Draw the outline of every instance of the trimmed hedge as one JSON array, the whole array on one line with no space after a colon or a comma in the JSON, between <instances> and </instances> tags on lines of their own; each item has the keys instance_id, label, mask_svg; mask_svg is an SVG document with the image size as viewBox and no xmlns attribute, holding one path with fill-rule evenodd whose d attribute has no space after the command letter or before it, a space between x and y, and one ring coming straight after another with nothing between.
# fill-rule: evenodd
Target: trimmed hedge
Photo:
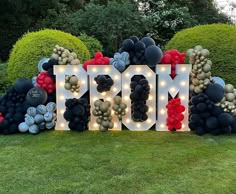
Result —
<instances>
[{"instance_id":1,"label":"trimmed hedge","mask_svg":"<svg viewBox=\"0 0 236 194\"><path fill-rule=\"evenodd\" d=\"M7 73L7 64L5 63L6 64L2 63L2 65L0 62L0 96L2 96L8 88L9 88L10 84L8 80L6 75Z\"/></svg>"},{"instance_id":2,"label":"trimmed hedge","mask_svg":"<svg viewBox=\"0 0 236 194\"><path fill-rule=\"evenodd\" d=\"M27 33L20 39L16 43L10 55L7 72L8 72L8 77L10 82L14 82L18 78L22 77L31 78L38 74L37 65L40 59L50 57L53 51L53 49L57 44L64 47L74 51L77 54L80 61L82 63L86 60L90 59L90 54L87 48L83 42L78 38L68 33L56 30L46 29L40 31Z\"/></svg>"},{"instance_id":3,"label":"trimmed hedge","mask_svg":"<svg viewBox=\"0 0 236 194\"><path fill-rule=\"evenodd\" d=\"M219 76L223 78L226 83L230 83L236 86L236 30L236 26L224 24L212 24L210 25L204 25L198 26L181 31L176 34L165 47L166 50L174 49L174 48L182 52L186 52L190 48L194 48L197 44L202 46L210 51L210 59L213 63L212 74L214 76ZM188 61L185 62L188 63Z\"/></svg>"},{"instance_id":4,"label":"trimmed hedge","mask_svg":"<svg viewBox=\"0 0 236 194\"><path fill-rule=\"evenodd\" d=\"M93 57L95 53L99 51L101 52L103 48L102 43L101 45L100 41L93 37L89 36L85 34L81 34L79 37L80 40L83 41L83 42L87 47L90 53L91 57Z\"/></svg>"}]
</instances>

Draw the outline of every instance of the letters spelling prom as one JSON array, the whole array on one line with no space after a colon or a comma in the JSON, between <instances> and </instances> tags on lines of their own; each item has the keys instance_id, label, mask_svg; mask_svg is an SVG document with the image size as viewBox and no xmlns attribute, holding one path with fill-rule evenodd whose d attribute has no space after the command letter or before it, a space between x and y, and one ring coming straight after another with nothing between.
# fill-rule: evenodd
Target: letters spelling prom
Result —
<instances>
[{"instance_id":1,"label":"letters spelling prom","mask_svg":"<svg viewBox=\"0 0 236 194\"><path fill-rule=\"evenodd\" d=\"M191 65L187 64L176 65L176 75L174 79L170 78L171 69L171 65L163 65L155 65L156 73L147 66L145 65L130 65L122 74L114 67L110 65L89 65L87 72L80 66L75 66L69 65L65 66L61 65L54 66L54 73L56 76L56 91L57 95L56 99L57 103L57 119L56 130L69 130L67 123L63 116L66 108L65 105L65 100L71 98L81 98L88 90L90 95L91 117L89 124L89 130L98 130L99 127L96 123L96 119L93 115L92 112L94 108L94 101L101 99L110 101L113 107L113 98L121 92L122 94L122 101L127 104L126 115L122 117L122 122L115 116L113 115L114 128L111 130L122 130L122 123L131 131L144 131L148 130L155 125L156 131L167 131L166 122L167 115L166 106L168 102L168 98L169 94L173 98L177 95L181 99L181 103L185 106L184 119L182 122L182 129L179 131L189 131L188 125L189 81L189 75L191 71ZM143 122L134 122L131 118L131 101L129 97L131 92L130 86L131 78L136 75L143 75L148 80L150 87L150 92L148 100L146 102L149 108L147 113L148 119ZM93 78L99 75L108 75L115 81L110 91L101 93L98 92L96 88L97 85ZM66 75L76 75L79 79L80 89L80 93L72 93L64 88L65 78Z\"/></svg>"}]
</instances>

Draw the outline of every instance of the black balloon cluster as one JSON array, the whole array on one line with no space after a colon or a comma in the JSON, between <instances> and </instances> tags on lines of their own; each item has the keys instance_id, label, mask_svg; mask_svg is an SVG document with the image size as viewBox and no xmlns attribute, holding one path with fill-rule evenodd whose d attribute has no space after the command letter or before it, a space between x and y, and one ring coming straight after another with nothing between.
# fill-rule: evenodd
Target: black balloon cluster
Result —
<instances>
[{"instance_id":1,"label":"black balloon cluster","mask_svg":"<svg viewBox=\"0 0 236 194\"><path fill-rule=\"evenodd\" d=\"M0 98L0 112L1 112L4 119L0 124L0 133L6 134L10 134L18 132L18 125L22 122L24 121L24 114L25 116L27 110L30 106L26 99L27 92L33 87L31 80L23 78L19 79L18 79L13 87L9 88L5 95Z\"/></svg>"},{"instance_id":2,"label":"black balloon cluster","mask_svg":"<svg viewBox=\"0 0 236 194\"><path fill-rule=\"evenodd\" d=\"M153 39L149 37L145 37L140 40L135 36L133 36L128 39L124 40L120 49L119 48L119 52L128 52L130 57L130 64L134 65L139 64L146 64L150 66L153 66L159 63L161 59L163 54L161 49L158 47Z\"/></svg>"},{"instance_id":3,"label":"black balloon cluster","mask_svg":"<svg viewBox=\"0 0 236 194\"><path fill-rule=\"evenodd\" d=\"M99 75L93 79L96 81L97 85L97 91L101 93L104 92L110 91L110 90L114 83L113 79L108 75Z\"/></svg>"},{"instance_id":4,"label":"black balloon cluster","mask_svg":"<svg viewBox=\"0 0 236 194\"><path fill-rule=\"evenodd\" d=\"M51 78L53 79L53 80L55 84L56 80L54 73L53 66L58 64L58 61L54 59L50 58L52 59L49 59L49 61L43 64L42 67L45 71L47 71Z\"/></svg>"},{"instance_id":5,"label":"black balloon cluster","mask_svg":"<svg viewBox=\"0 0 236 194\"><path fill-rule=\"evenodd\" d=\"M192 97L190 103L190 118L189 125L190 129L195 130L198 135L202 135L206 133L210 133L214 135L217 135L227 133L231 133L236 132L236 118L234 117L229 113L224 112L223 109L215 104L216 103L220 102L224 96L224 92L223 87L218 84L209 84L205 92L206 93L201 93Z\"/></svg>"},{"instance_id":6,"label":"black balloon cluster","mask_svg":"<svg viewBox=\"0 0 236 194\"><path fill-rule=\"evenodd\" d=\"M131 87L131 92L130 96L131 102L131 112L132 120L136 122L142 122L147 120L148 118L147 111L148 113L148 107L146 104L147 99L148 101L150 91L150 87L148 82L146 78L144 76L140 75L135 75L131 80L130 89Z\"/></svg>"},{"instance_id":7,"label":"black balloon cluster","mask_svg":"<svg viewBox=\"0 0 236 194\"><path fill-rule=\"evenodd\" d=\"M90 117L90 106L87 99L86 98L82 98L78 99L75 98L71 99L67 99L65 103L66 107L66 111L64 113L64 117L68 122L69 120L69 125L68 125L71 130L82 131L87 130L88 128L88 124Z\"/></svg>"}]
</instances>

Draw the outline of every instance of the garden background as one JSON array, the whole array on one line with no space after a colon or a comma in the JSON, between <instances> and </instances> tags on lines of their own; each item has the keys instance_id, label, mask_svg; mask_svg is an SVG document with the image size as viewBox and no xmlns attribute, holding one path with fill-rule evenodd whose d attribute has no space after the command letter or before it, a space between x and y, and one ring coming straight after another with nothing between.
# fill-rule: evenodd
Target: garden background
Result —
<instances>
[{"instance_id":1,"label":"garden background","mask_svg":"<svg viewBox=\"0 0 236 194\"><path fill-rule=\"evenodd\" d=\"M217 193L236 193L236 144L235 135L214 137L208 135L200 137L190 133L157 133L152 131L139 133L126 131L121 133L110 132L106 133L88 132L82 133L49 131L38 136L24 135L0 136L0 162L1 172L0 193L67 193L71 192L82 193ZM41 30L46 28L55 29L70 33L82 40L89 50L91 58L96 51L102 51L105 56L110 56L119 49L121 41L133 35L140 36L151 36L159 45L164 50L176 48L182 52L199 44L210 50L214 74L222 77L225 81L236 85L236 79L234 75L236 60L236 28L228 17L219 12L215 6L213 0L155 0L144 1L140 0L119 0L115 1L97 0L2 0L0 4L0 95L4 93L14 81L9 72L13 74L8 68L10 53L18 39L26 33ZM32 53L21 61L13 61L12 63L20 68L29 63L34 63L34 57ZM40 43L46 47L47 42ZM30 51L34 48L26 48Z\"/></svg>"}]
</instances>

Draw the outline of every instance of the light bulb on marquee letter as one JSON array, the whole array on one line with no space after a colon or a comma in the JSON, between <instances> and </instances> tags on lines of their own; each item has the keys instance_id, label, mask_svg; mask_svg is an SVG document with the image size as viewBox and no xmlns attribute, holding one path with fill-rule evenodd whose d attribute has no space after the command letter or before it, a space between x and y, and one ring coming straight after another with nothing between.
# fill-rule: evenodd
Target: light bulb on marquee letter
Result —
<instances>
[{"instance_id":1,"label":"light bulb on marquee letter","mask_svg":"<svg viewBox=\"0 0 236 194\"><path fill-rule=\"evenodd\" d=\"M113 101L113 97L114 97L120 92L121 88L121 75L120 73L114 66L110 65L89 65L88 67L89 81L90 89L89 87L90 93L90 102L91 110L90 108L91 114L91 118L89 124L89 130L99 130L99 126L100 125L96 124L96 119L97 119L92 113L95 107L94 108L94 103L97 99L101 99L110 101L111 103L110 109L112 110L112 107L114 103ZM108 75L113 79L114 83L110 90L111 91L100 93L97 90L97 85L94 79L94 78L99 75ZM114 124L114 128L109 130L121 130L121 123L118 119L116 115L112 114L113 119L112 120Z\"/></svg>"},{"instance_id":2,"label":"light bulb on marquee letter","mask_svg":"<svg viewBox=\"0 0 236 194\"><path fill-rule=\"evenodd\" d=\"M68 122L65 120L63 115L66 109L65 104L65 100L71 98L79 98L85 94L83 93L86 93L88 89L88 77L87 72L83 69L81 65L54 65L54 75L56 75L56 92L57 116L57 120L55 129L58 130L70 130L68 126L68 125L63 124ZM74 75L78 77L80 81L80 92L75 94L64 88L65 78L66 75Z\"/></svg>"},{"instance_id":3,"label":"light bulb on marquee letter","mask_svg":"<svg viewBox=\"0 0 236 194\"><path fill-rule=\"evenodd\" d=\"M149 111L147 112L148 118L146 121L142 122L134 122L131 118L131 100L129 96L131 92L131 89L129 85L131 82L131 78L136 75L143 75L148 81L150 86L155 86L156 84L156 75L148 66L144 65L130 65L122 75L122 99L125 104L127 104L127 112L122 121L125 126L130 130L137 131L144 131L148 130L155 124L156 120L156 87L150 87L150 91L149 98L146 102L148 107L149 107Z\"/></svg>"},{"instance_id":4,"label":"light bulb on marquee letter","mask_svg":"<svg viewBox=\"0 0 236 194\"><path fill-rule=\"evenodd\" d=\"M182 64L176 66L176 74L177 74L173 80L170 76L171 70L171 65L157 65L156 67L156 71L158 75L158 96L159 96L157 104L158 106L158 113L156 126L156 130L164 131L168 131L167 126L163 124L166 123L167 113L166 106L168 102L168 92L173 98L178 94L178 92L181 99L181 104L183 104L185 108L184 116L184 120L182 122L182 129L179 131L189 131L188 124L188 119L189 87L189 76L191 69L191 65L189 64Z\"/></svg>"}]
</instances>

